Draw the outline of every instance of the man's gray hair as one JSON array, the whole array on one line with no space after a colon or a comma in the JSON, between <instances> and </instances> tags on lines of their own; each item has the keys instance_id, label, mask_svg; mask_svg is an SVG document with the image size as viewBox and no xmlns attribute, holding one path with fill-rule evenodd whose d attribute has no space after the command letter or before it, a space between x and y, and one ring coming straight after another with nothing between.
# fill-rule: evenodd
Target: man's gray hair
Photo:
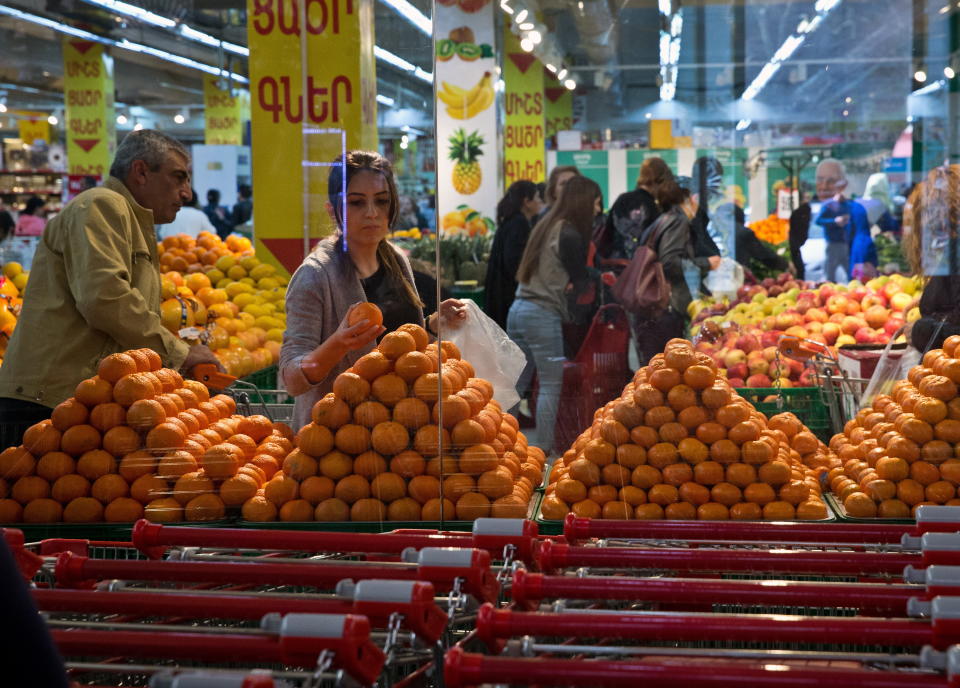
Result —
<instances>
[{"instance_id":1,"label":"man's gray hair","mask_svg":"<svg viewBox=\"0 0 960 688\"><path fill-rule=\"evenodd\" d=\"M847 179L846 173L845 166L840 160L830 157L822 159L817 167L818 170L823 166L828 164L836 166L839 172L840 179Z\"/></svg>"},{"instance_id":2,"label":"man's gray hair","mask_svg":"<svg viewBox=\"0 0 960 688\"><path fill-rule=\"evenodd\" d=\"M185 147L176 139L160 131L147 129L133 131L124 138L117 149L109 172L111 176L121 180L126 179L135 160L143 160L152 171L156 171L162 164L170 150L178 153L189 161L190 156Z\"/></svg>"}]
</instances>

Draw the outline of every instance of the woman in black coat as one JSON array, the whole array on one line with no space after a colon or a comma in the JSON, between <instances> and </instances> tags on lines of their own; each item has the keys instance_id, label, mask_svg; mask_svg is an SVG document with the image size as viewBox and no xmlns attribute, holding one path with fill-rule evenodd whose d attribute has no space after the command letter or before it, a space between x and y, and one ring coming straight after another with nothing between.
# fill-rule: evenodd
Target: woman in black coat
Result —
<instances>
[{"instance_id":1,"label":"woman in black coat","mask_svg":"<svg viewBox=\"0 0 960 688\"><path fill-rule=\"evenodd\" d=\"M497 207L497 228L492 244L485 282L485 313L505 329L507 316L517 288L516 274L532 227L531 222L541 211L543 204L536 183L521 179L511 185Z\"/></svg>"}]
</instances>

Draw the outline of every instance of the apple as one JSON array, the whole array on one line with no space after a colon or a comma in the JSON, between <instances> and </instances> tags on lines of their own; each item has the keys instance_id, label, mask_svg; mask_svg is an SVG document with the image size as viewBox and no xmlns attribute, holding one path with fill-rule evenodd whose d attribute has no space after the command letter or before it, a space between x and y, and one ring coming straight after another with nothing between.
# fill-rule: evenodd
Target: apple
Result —
<instances>
[{"instance_id":1,"label":"apple","mask_svg":"<svg viewBox=\"0 0 960 688\"><path fill-rule=\"evenodd\" d=\"M882 328L889 318L890 316L890 311L882 305L872 305L864 313L864 319L871 328Z\"/></svg>"},{"instance_id":2,"label":"apple","mask_svg":"<svg viewBox=\"0 0 960 688\"><path fill-rule=\"evenodd\" d=\"M885 323L883 327L884 331L887 335L892 336L901 327L906 323L902 315L892 315Z\"/></svg>"},{"instance_id":3,"label":"apple","mask_svg":"<svg viewBox=\"0 0 960 688\"><path fill-rule=\"evenodd\" d=\"M763 353L765 360L769 363L775 360L778 350L776 346L768 346L763 349Z\"/></svg>"},{"instance_id":4,"label":"apple","mask_svg":"<svg viewBox=\"0 0 960 688\"><path fill-rule=\"evenodd\" d=\"M762 348L760 343L757 337L751 334L743 334L737 338L734 347L748 354Z\"/></svg>"},{"instance_id":5,"label":"apple","mask_svg":"<svg viewBox=\"0 0 960 688\"><path fill-rule=\"evenodd\" d=\"M800 326L792 326L787 329L784 333L786 335L797 337L802 339L807 337L808 331L804 327Z\"/></svg>"},{"instance_id":6,"label":"apple","mask_svg":"<svg viewBox=\"0 0 960 688\"><path fill-rule=\"evenodd\" d=\"M854 336L857 344L869 344L875 342L875 337L874 330L869 327L861 327L855 331Z\"/></svg>"},{"instance_id":7,"label":"apple","mask_svg":"<svg viewBox=\"0 0 960 688\"><path fill-rule=\"evenodd\" d=\"M753 388L767 388L772 386L772 380L765 374L753 374L745 380L746 387Z\"/></svg>"},{"instance_id":8,"label":"apple","mask_svg":"<svg viewBox=\"0 0 960 688\"><path fill-rule=\"evenodd\" d=\"M727 366L728 376L738 377L744 379L748 376L749 370L745 362L739 362L732 366Z\"/></svg>"},{"instance_id":9,"label":"apple","mask_svg":"<svg viewBox=\"0 0 960 688\"><path fill-rule=\"evenodd\" d=\"M855 337L851 334L840 334L837 338L835 344L836 348L853 345L857 343Z\"/></svg>"},{"instance_id":10,"label":"apple","mask_svg":"<svg viewBox=\"0 0 960 688\"><path fill-rule=\"evenodd\" d=\"M805 313L805 317L808 323L814 321L822 323L828 321L828 314L820 308L811 308Z\"/></svg>"},{"instance_id":11,"label":"apple","mask_svg":"<svg viewBox=\"0 0 960 688\"><path fill-rule=\"evenodd\" d=\"M866 326L865 320L854 316L845 316L840 324L841 330L844 334L854 335L858 329Z\"/></svg>"},{"instance_id":12,"label":"apple","mask_svg":"<svg viewBox=\"0 0 960 688\"><path fill-rule=\"evenodd\" d=\"M875 343L886 346L889 343L891 336L885 332L881 331L877 331L875 335Z\"/></svg>"},{"instance_id":13,"label":"apple","mask_svg":"<svg viewBox=\"0 0 960 688\"><path fill-rule=\"evenodd\" d=\"M909 307L913 300L911 296L905 292L900 291L893 294L890 298L890 306L895 310L903 312Z\"/></svg>"},{"instance_id":14,"label":"apple","mask_svg":"<svg viewBox=\"0 0 960 688\"><path fill-rule=\"evenodd\" d=\"M806 387L810 387L817 386L815 372L812 368L808 368L803 371L798 380L799 386Z\"/></svg>"},{"instance_id":15,"label":"apple","mask_svg":"<svg viewBox=\"0 0 960 688\"><path fill-rule=\"evenodd\" d=\"M724 357L724 366L729 370L734 366L741 363L744 363L746 359L746 353L737 349L731 349Z\"/></svg>"},{"instance_id":16,"label":"apple","mask_svg":"<svg viewBox=\"0 0 960 688\"><path fill-rule=\"evenodd\" d=\"M807 298L798 298L796 305L794 306L794 310L798 313L802 315L807 313L811 309L815 307L815 303L813 299Z\"/></svg>"},{"instance_id":17,"label":"apple","mask_svg":"<svg viewBox=\"0 0 960 688\"><path fill-rule=\"evenodd\" d=\"M728 382L731 387L738 388L743 388L745 385L743 378L728 378Z\"/></svg>"},{"instance_id":18,"label":"apple","mask_svg":"<svg viewBox=\"0 0 960 688\"><path fill-rule=\"evenodd\" d=\"M763 351L756 351L751 353L747 360L748 371L751 375L766 374L769 369L769 363L764 356Z\"/></svg>"},{"instance_id":19,"label":"apple","mask_svg":"<svg viewBox=\"0 0 960 688\"><path fill-rule=\"evenodd\" d=\"M890 281L883 285L881 290L884 295L890 300L894 295L903 291L902 287L896 281Z\"/></svg>"},{"instance_id":20,"label":"apple","mask_svg":"<svg viewBox=\"0 0 960 688\"><path fill-rule=\"evenodd\" d=\"M772 278L765 278L761 283L762 286L768 289L774 285L776 284L776 280Z\"/></svg>"},{"instance_id":21,"label":"apple","mask_svg":"<svg viewBox=\"0 0 960 688\"><path fill-rule=\"evenodd\" d=\"M848 308L849 300L845 295L839 294L835 294L826 300L826 305L827 311L831 314L842 313L846 313Z\"/></svg>"},{"instance_id":22,"label":"apple","mask_svg":"<svg viewBox=\"0 0 960 688\"><path fill-rule=\"evenodd\" d=\"M888 302L885 296L881 292L869 294L861 300L861 309L865 311L873 306L879 306L886 307Z\"/></svg>"},{"instance_id":23,"label":"apple","mask_svg":"<svg viewBox=\"0 0 960 688\"><path fill-rule=\"evenodd\" d=\"M836 289L834 284L830 283L824 283L818 290L818 294L822 303L826 304L830 297L837 293Z\"/></svg>"},{"instance_id":24,"label":"apple","mask_svg":"<svg viewBox=\"0 0 960 688\"><path fill-rule=\"evenodd\" d=\"M824 323L822 334L828 345L834 345L841 333L840 326L834 322Z\"/></svg>"},{"instance_id":25,"label":"apple","mask_svg":"<svg viewBox=\"0 0 960 688\"><path fill-rule=\"evenodd\" d=\"M813 332L808 335L807 339L809 340L818 342L824 344L828 343L824 335L820 332Z\"/></svg>"},{"instance_id":26,"label":"apple","mask_svg":"<svg viewBox=\"0 0 960 688\"><path fill-rule=\"evenodd\" d=\"M786 361L789 368L790 373L789 377L794 378L800 377L798 376L802 374L804 367L803 362L793 359L788 358Z\"/></svg>"},{"instance_id":27,"label":"apple","mask_svg":"<svg viewBox=\"0 0 960 688\"><path fill-rule=\"evenodd\" d=\"M761 345L764 347L776 347L779 343L781 333L778 329L771 328L761 334Z\"/></svg>"},{"instance_id":28,"label":"apple","mask_svg":"<svg viewBox=\"0 0 960 688\"><path fill-rule=\"evenodd\" d=\"M863 285L859 285L851 289L849 293L850 298L855 301L860 302L869 294L869 290Z\"/></svg>"}]
</instances>

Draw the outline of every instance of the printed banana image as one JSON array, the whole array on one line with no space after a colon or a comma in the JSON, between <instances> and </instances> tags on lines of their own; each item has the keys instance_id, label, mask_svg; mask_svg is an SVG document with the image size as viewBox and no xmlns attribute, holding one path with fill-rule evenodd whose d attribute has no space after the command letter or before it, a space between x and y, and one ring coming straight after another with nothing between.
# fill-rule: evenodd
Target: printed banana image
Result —
<instances>
[{"instance_id":1,"label":"printed banana image","mask_svg":"<svg viewBox=\"0 0 960 688\"><path fill-rule=\"evenodd\" d=\"M438 92L439 99L447 105L447 114L456 119L467 120L491 106L495 99L495 95L491 72L486 72L472 88L468 90L442 81L442 88Z\"/></svg>"}]
</instances>

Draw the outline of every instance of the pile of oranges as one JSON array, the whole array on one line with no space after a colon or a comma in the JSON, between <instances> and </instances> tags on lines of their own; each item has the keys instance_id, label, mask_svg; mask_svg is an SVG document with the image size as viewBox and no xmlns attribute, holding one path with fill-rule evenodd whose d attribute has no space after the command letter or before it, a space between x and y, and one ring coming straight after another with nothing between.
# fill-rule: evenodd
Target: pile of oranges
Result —
<instances>
[{"instance_id":1,"label":"pile of oranges","mask_svg":"<svg viewBox=\"0 0 960 688\"><path fill-rule=\"evenodd\" d=\"M198 328L203 331L200 337L215 353L231 375L242 377L277 362L286 322L284 303L288 278L253 256L248 239L231 234L224 243L215 235L203 232L195 240L186 235L168 237L158 244L162 266L170 269L162 274L161 319L170 332L179 333L185 328Z\"/></svg>"},{"instance_id":2,"label":"pile of oranges","mask_svg":"<svg viewBox=\"0 0 960 688\"><path fill-rule=\"evenodd\" d=\"M4 355L10 338L15 328L22 306L22 296L28 280L29 273L25 271L19 263L11 261L3 265L0 271L0 365L2 365Z\"/></svg>"},{"instance_id":3,"label":"pile of oranges","mask_svg":"<svg viewBox=\"0 0 960 688\"><path fill-rule=\"evenodd\" d=\"M909 371L907 379L896 382L888 395L875 396L870 407L861 410L829 443L842 464L829 471L830 488L841 500L847 515L855 517L911 518L917 506L933 504L960 505L960 416L960 336L947 337L941 349L927 351L920 364Z\"/></svg>"},{"instance_id":4,"label":"pile of oranges","mask_svg":"<svg viewBox=\"0 0 960 688\"><path fill-rule=\"evenodd\" d=\"M779 244L787 241L789 230L789 221L781 218L775 214L771 215L763 219L752 222L748 226L759 239L766 241L772 244Z\"/></svg>"},{"instance_id":5,"label":"pile of oranges","mask_svg":"<svg viewBox=\"0 0 960 688\"><path fill-rule=\"evenodd\" d=\"M489 382L475 376L473 368L450 341L428 344L428 335L421 326L407 324L384 336L377 349L359 358L353 367L335 378L333 391L314 405L311 422L298 432L295 450L285 457L280 470L264 486L263 493L243 504L244 519L266 522L294 514L297 520L338 521L365 521L472 520L482 516L525 518L533 491L542 481L545 457L541 450L529 446L512 415L502 413Z\"/></svg>"},{"instance_id":6,"label":"pile of oranges","mask_svg":"<svg viewBox=\"0 0 960 688\"><path fill-rule=\"evenodd\" d=\"M100 362L97 375L79 383L73 397L55 407L50 418L27 429L20 445L0 452L0 523L93 522L131 522L143 517L156 521L208 521L222 518L229 506L239 506L260 491L270 472L292 449L293 431L264 417L235 415L235 402L227 395L210 396L206 387L197 381L185 380L175 371L161 367L161 358L150 349L138 349L108 356Z\"/></svg>"},{"instance_id":7,"label":"pile of oranges","mask_svg":"<svg viewBox=\"0 0 960 688\"><path fill-rule=\"evenodd\" d=\"M791 413L778 414L768 420L730 387L709 355L695 352L690 341L675 338L648 365L637 372L620 397L597 410L592 424L553 467L540 511L544 519L562 519L569 511L583 517L615 519L787 520L827 518L817 475L830 461L828 449Z\"/></svg>"}]
</instances>

